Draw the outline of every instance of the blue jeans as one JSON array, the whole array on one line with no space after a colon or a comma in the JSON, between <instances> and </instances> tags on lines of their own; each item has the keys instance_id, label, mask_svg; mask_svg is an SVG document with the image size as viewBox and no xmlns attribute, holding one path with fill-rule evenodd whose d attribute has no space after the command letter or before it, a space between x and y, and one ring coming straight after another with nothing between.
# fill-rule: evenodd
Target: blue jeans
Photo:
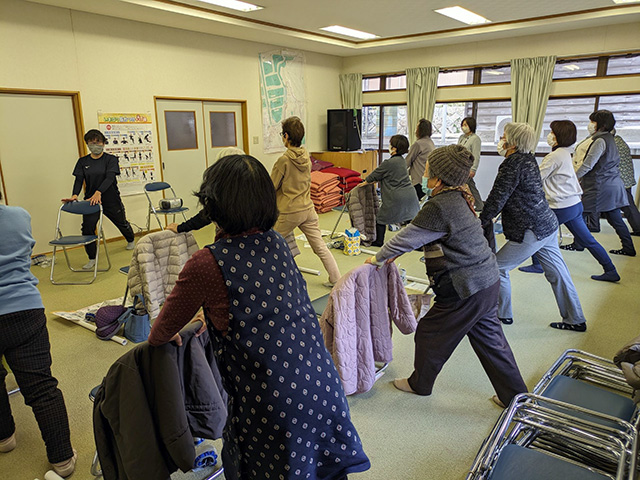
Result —
<instances>
[{"instance_id":1,"label":"blue jeans","mask_svg":"<svg viewBox=\"0 0 640 480\"><path fill-rule=\"evenodd\" d=\"M498 312L498 318L513 318L511 296L511 289L509 272L525 261L529 257L535 253L541 263L546 279L551 284L563 322L573 324L580 324L586 321L581 306L578 295L558 246L556 232L539 241L531 230L527 230L521 243L509 240L497 253L496 257L500 273L500 286Z\"/></svg>"},{"instance_id":2,"label":"blue jeans","mask_svg":"<svg viewBox=\"0 0 640 480\"><path fill-rule=\"evenodd\" d=\"M605 249L596 240L588 229L583 217L583 207L581 201L575 205L569 207L558 209L552 209L556 216L560 225L564 224L570 232L574 235L575 243L587 249L603 268L605 272L616 270L612 262ZM533 257L533 263L539 265L540 263L535 254Z\"/></svg>"}]
</instances>

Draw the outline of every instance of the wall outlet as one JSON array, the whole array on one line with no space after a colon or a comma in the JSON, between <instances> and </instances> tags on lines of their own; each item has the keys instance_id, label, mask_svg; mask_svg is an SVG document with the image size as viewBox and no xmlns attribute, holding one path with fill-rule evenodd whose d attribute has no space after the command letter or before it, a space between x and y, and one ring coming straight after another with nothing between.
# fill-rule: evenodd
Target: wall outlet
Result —
<instances>
[{"instance_id":1,"label":"wall outlet","mask_svg":"<svg viewBox=\"0 0 640 480\"><path fill-rule=\"evenodd\" d=\"M259 136L253 136L253 144L259 144Z\"/></svg>"}]
</instances>

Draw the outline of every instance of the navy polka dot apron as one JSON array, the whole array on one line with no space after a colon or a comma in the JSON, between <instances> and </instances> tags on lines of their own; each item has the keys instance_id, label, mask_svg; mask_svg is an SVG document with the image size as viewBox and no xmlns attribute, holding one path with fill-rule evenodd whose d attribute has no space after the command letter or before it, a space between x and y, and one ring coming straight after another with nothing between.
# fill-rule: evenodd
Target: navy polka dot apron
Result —
<instances>
[{"instance_id":1,"label":"navy polka dot apron","mask_svg":"<svg viewBox=\"0 0 640 480\"><path fill-rule=\"evenodd\" d=\"M348 405L339 375L325 346L317 317L310 303L305 283L295 264L287 243L279 234L272 231L244 236L222 239L209 246L224 276L230 299L229 328L226 334L215 334L217 357L224 384L229 396L229 416L224 433L223 462L227 480L298 479L329 480L369 469L370 464L357 433L350 419Z\"/></svg>"}]
</instances>

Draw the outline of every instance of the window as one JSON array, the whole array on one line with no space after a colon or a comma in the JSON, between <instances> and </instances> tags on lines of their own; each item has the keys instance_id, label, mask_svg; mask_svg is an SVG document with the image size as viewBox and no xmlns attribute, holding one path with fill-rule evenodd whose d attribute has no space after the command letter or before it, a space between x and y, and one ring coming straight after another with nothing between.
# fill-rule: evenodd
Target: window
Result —
<instances>
[{"instance_id":1,"label":"window","mask_svg":"<svg viewBox=\"0 0 640 480\"><path fill-rule=\"evenodd\" d=\"M541 133L536 150L539 153L549 153L551 150L545 139L550 131L550 122L557 120L570 120L577 126L577 136L578 142L588 136L587 126L589 122L589 116L596 108L596 97L582 97L580 98L561 98L549 99Z\"/></svg>"},{"instance_id":2,"label":"window","mask_svg":"<svg viewBox=\"0 0 640 480\"><path fill-rule=\"evenodd\" d=\"M597 75L598 65L598 58L591 58L593 59L558 60L555 67L553 75L553 80L569 78L594 77Z\"/></svg>"},{"instance_id":3,"label":"window","mask_svg":"<svg viewBox=\"0 0 640 480\"><path fill-rule=\"evenodd\" d=\"M468 116L472 116L473 108L473 102L452 102L448 103L437 103L434 110L432 139L437 147L452 144L457 144L459 138L462 133L461 128L461 123L464 118Z\"/></svg>"},{"instance_id":4,"label":"window","mask_svg":"<svg viewBox=\"0 0 640 480\"><path fill-rule=\"evenodd\" d=\"M606 75L640 74L640 54L631 54L629 55L610 57L608 60L607 70Z\"/></svg>"},{"instance_id":5,"label":"window","mask_svg":"<svg viewBox=\"0 0 640 480\"><path fill-rule=\"evenodd\" d=\"M486 151L492 153L496 151L496 146L504 130L504 125L512 121L512 112L510 99L503 101L485 101L477 102L476 115L476 134L481 137L482 145L482 151Z\"/></svg>"},{"instance_id":6,"label":"window","mask_svg":"<svg viewBox=\"0 0 640 480\"><path fill-rule=\"evenodd\" d=\"M438 87L450 86L463 85L472 85L474 78L474 69L467 69L465 70L458 70L444 71L442 70L439 72L437 84Z\"/></svg>"},{"instance_id":7,"label":"window","mask_svg":"<svg viewBox=\"0 0 640 480\"><path fill-rule=\"evenodd\" d=\"M381 90L381 77L365 77L363 79L362 88L363 92L376 91Z\"/></svg>"},{"instance_id":8,"label":"window","mask_svg":"<svg viewBox=\"0 0 640 480\"><path fill-rule=\"evenodd\" d=\"M617 134L624 139L631 149L632 155L640 155L640 94L629 94L625 95L599 96L599 102L598 109L605 109L612 112L616 121L615 129Z\"/></svg>"},{"instance_id":9,"label":"window","mask_svg":"<svg viewBox=\"0 0 640 480\"><path fill-rule=\"evenodd\" d=\"M386 90L401 90L406 89L406 74L399 75L390 75L386 76L385 82Z\"/></svg>"},{"instance_id":10,"label":"window","mask_svg":"<svg viewBox=\"0 0 640 480\"><path fill-rule=\"evenodd\" d=\"M481 68L481 75L480 82L481 84L502 83L509 83L511 80L511 65L496 67L485 67Z\"/></svg>"},{"instance_id":11,"label":"window","mask_svg":"<svg viewBox=\"0 0 640 480\"><path fill-rule=\"evenodd\" d=\"M400 134L408 136L407 113L407 109L406 105L375 105L371 106L364 106L362 111L363 121L363 126L362 149L375 149L379 151L379 161L389 158L388 147L390 139L393 135Z\"/></svg>"}]
</instances>

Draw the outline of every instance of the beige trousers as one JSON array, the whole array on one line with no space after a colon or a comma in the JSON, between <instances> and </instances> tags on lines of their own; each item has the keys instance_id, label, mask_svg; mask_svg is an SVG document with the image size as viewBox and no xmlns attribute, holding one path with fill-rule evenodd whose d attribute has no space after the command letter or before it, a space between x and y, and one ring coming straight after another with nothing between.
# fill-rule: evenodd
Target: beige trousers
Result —
<instances>
[{"instance_id":1,"label":"beige trousers","mask_svg":"<svg viewBox=\"0 0 640 480\"><path fill-rule=\"evenodd\" d=\"M293 213L280 215L274 227L274 229L284 237L286 237L297 227L304 233L313 251L321 260L325 269L328 273L330 282L335 283L341 276L336 260L331 253L322 238L319 226L319 219L313 207L304 211Z\"/></svg>"}]
</instances>

